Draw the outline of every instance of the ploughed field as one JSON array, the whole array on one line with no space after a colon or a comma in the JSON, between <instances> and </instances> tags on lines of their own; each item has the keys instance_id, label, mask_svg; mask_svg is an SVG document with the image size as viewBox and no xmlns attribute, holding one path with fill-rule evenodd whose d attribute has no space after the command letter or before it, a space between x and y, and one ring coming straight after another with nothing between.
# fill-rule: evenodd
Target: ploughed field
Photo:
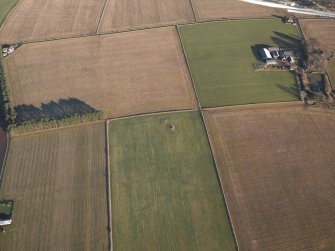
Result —
<instances>
[{"instance_id":1,"label":"ploughed field","mask_svg":"<svg viewBox=\"0 0 335 251\"><path fill-rule=\"evenodd\" d=\"M299 21L300 23L306 39L310 38L314 38L318 40L323 48L327 49L331 51L335 50L335 20L333 19L300 19Z\"/></svg>"},{"instance_id":2,"label":"ploughed field","mask_svg":"<svg viewBox=\"0 0 335 251\"><path fill-rule=\"evenodd\" d=\"M278 19L267 20L228 21L179 26L179 30L191 72L200 101L201 107L211 107L242 104L293 101L298 99L294 76L288 71L283 71L279 72L267 71L255 72L253 64L261 63L255 57L259 57L257 50L264 46L276 46L293 48L297 48L300 44L297 31L294 26L284 24Z\"/></svg>"},{"instance_id":3,"label":"ploughed field","mask_svg":"<svg viewBox=\"0 0 335 251\"><path fill-rule=\"evenodd\" d=\"M284 105L261 105L245 107L218 108L205 111L205 115L214 153L217 163L238 245L240 250L288 250L335 250L334 234L335 230L335 190L334 183L335 171L334 167L335 155L333 144L335 137L335 132L329 128L335 127L335 118L333 114L319 111L318 112L307 110L300 106Z\"/></svg>"},{"instance_id":4,"label":"ploughed field","mask_svg":"<svg viewBox=\"0 0 335 251\"><path fill-rule=\"evenodd\" d=\"M99 32L108 32L118 30L123 30L145 28L156 26L169 25L179 23L191 22L195 21L194 18L191 5L189 0L147 0L108 0L103 16Z\"/></svg>"},{"instance_id":5,"label":"ploughed field","mask_svg":"<svg viewBox=\"0 0 335 251\"><path fill-rule=\"evenodd\" d=\"M197 112L186 112L182 113L173 113L116 120L112 120L109 127L111 178L112 225L113 233L113 246L115 250L147 250L193 250L235 250L235 246L228 220L223 199L204 127Z\"/></svg>"},{"instance_id":6,"label":"ploughed field","mask_svg":"<svg viewBox=\"0 0 335 251\"><path fill-rule=\"evenodd\" d=\"M9 14L0 29L0 43L15 43L23 41L50 39L61 37L76 36L91 33L95 33L104 7L105 0L87 0L83 1L73 0L22 0L17 5L13 11Z\"/></svg>"},{"instance_id":7,"label":"ploughed field","mask_svg":"<svg viewBox=\"0 0 335 251\"><path fill-rule=\"evenodd\" d=\"M196 103L190 79L182 52L177 32L174 27L123 33L111 35L78 38L23 45L12 55L4 60L4 66L8 85L11 91L11 99L16 107L23 104L38 107L43 103L52 101L56 102L61 98L75 98L98 110L104 111L108 117L115 117L160 111L175 110L195 108Z\"/></svg>"},{"instance_id":8,"label":"ploughed field","mask_svg":"<svg viewBox=\"0 0 335 251\"><path fill-rule=\"evenodd\" d=\"M11 144L1 188L1 198L14 199L13 224L6 228L6 234L0 234L0 250L108 250L106 184L106 169L104 123L40 133L12 138Z\"/></svg>"},{"instance_id":9,"label":"ploughed field","mask_svg":"<svg viewBox=\"0 0 335 251\"><path fill-rule=\"evenodd\" d=\"M273 15L285 15L285 10L274 8L270 8L254 4L244 2L237 0L192 0L194 9L197 19L201 21L208 20L216 20L226 18L260 18L273 17Z\"/></svg>"}]
</instances>

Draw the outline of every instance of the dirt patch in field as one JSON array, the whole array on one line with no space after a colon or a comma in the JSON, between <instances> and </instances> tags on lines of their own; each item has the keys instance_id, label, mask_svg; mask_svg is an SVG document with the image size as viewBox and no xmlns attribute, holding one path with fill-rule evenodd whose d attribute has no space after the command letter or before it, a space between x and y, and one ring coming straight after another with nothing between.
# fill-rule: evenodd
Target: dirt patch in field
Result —
<instances>
[{"instance_id":1,"label":"dirt patch in field","mask_svg":"<svg viewBox=\"0 0 335 251\"><path fill-rule=\"evenodd\" d=\"M273 17L273 15L286 15L286 11L280 9L264 7L263 6L247 3L237 0L192 0L193 2L197 18L202 21L205 20L209 20L227 18L256 18Z\"/></svg>"},{"instance_id":2,"label":"dirt patch in field","mask_svg":"<svg viewBox=\"0 0 335 251\"><path fill-rule=\"evenodd\" d=\"M334 129L335 123L335 118L333 114L306 110L301 106L292 107L281 105L271 106L254 106L250 109L243 108L215 109L206 111L205 115L209 129L209 134L213 144L214 152L236 236L240 250L274 250L331 250L335 248L334 236L335 214L335 190L334 183L335 171L334 167L335 159L334 143L335 137Z\"/></svg>"},{"instance_id":3,"label":"dirt patch in field","mask_svg":"<svg viewBox=\"0 0 335 251\"><path fill-rule=\"evenodd\" d=\"M317 39L321 44L322 47L329 50L335 50L335 20L333 19L303 19L299 20L304 33L306 39L313 38Z\"/></svg>"},{"instance_id":4,"label":"dirt patch in field","mask_svg":"<svg viewBox=\"0 0 335 251\"><path fill-rule=\"evenodd\" d=\"M171 24L182 23L194 21L194 18L191 6L189 0L154 0L156 1L148 0L126 0L128 1L120 0L109 0L103 17L100 32L105 32L119 30L123 30L156 26Z\"/></svg>"},{"instance_id":5,"label":"dirt patch in field","mask_svg":"<svg viewBox=\"0 0 335 251\"><path fill-rule=\"evenodd\" d=\"M152 112L195 108L196 104L194 95L178 38L175 28L156 29L111 35L90 37L55 41L25 45L12 55L5 59L5 71L8 83L11 89L12 99L15 106L23 104L37 106L50 101L57 101L61 98L75 98L84 102L95 109L105 111L108 117L115 117Z\"/></svg>"},{"instance_id":6,"label":"dirt patch in field","mask_svg":"<svg viewBox=\"0 0 335 251\"><path fill-rule=\"evenodd\" d=\"M96 32L96 31L103 8L105 0L87 0L83 1L73 0L22 0L13 10L6 19L0 30L0 43L14 43L20 41L50 39L57 37L61 37L85 34Z\"/></svg>"},{"instance_id":7,"label":"dirt patch in field","mask_svg":"<svg viewBox=\"0 0 335 251\"><path fill-rule=\"evenodd\" d=\"M14 199L13 224L6 228L6 234L0 234L0 250L48 250L52 251L63 250L108 250L107 220L105 144L104 123L87 126L83 126L20 137L16 137L11 140L11 146L6 164L5 173L1 189L1 198Z\"/></svg>"}]
</instances>

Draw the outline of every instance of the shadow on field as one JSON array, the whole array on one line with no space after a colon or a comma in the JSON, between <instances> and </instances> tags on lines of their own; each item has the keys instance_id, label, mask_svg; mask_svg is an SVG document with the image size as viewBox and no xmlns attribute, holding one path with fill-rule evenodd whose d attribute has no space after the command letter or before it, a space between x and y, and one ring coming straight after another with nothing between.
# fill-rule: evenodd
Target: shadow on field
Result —
<instances>
[{"instance_id":1,"label":"shadow on field","mask_svg":"<svg viewBox=\"0 0 335 251\"><path fill-rule=\"evenodd\" d=\"M294 85L289 87L287 86L282 85L278 84L276 86L281 90L287 93L288 93L293 96L299 98L299 92L298 87Z\"/></svg>"},{"instance_id":2,"label":"shadow on field","mask_svg":"<svg viewBox=\"0 0 335 251\"><path fill-rule=\"evenodd\" d=\"M74 98L70 98L66 99L61 99L57 102L53 101L46 103L42 103L40 107L38 107L31 105L25 105L25 104L14 107L16 114L16 122L21 123L29 121L40 121L44 119L59 119L72 116L77 114L78 115L82 115L93 112L97 112L97 110L90 106L86 103L78 99Z\"/></svg>"},{"instance_id":3,"label":"shadow on field","mask_svg":"<svg viewBox=\"0 0 335 251\"><path fill-rule=\"evenodd\" d=\"M264 44L256 44L252 46L250 46L250 47L252 51L255 58L260 61L264 61L260 58L259 52L259 49L263 48L267 48L271 46Z\"/></svg>"},{"instance_id":4,"label":"shadow on field","mask_svg":"<svg viewBox=\"0 0 335 251\"><path fill-rule=\"evenodd\" d=\"M281 16L273 14L271 16L275 17L276 18L281 19L284 23L285 21L285 17L283 16Z\"/></svg>"},{"instance_id":5,"label":"shadow on field","mask_svg":"<svg viewBox=\"0 0 335 251\"><path fill-rule=\"evenodd\" d=\"M273 42L277 44L279 47L290 48L295 48L300 47L301 42L300 41L299 37L294 35L289 35L279 32L273 31L273 33L277 36L272 36L271 38Z\"/></svg>"}]
</instances>

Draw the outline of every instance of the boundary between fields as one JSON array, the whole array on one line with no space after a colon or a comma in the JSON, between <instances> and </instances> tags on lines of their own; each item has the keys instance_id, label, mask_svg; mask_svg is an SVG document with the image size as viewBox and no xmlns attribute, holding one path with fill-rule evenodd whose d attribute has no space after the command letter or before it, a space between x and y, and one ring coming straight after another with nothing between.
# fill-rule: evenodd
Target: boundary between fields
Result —
<instances>
[{"instance_id":1,"label":"boundary between fields","mask_svg":"<svg viewBox=\"0 0 335 251\"><path fill-rule=\"evenodd\" d=\"M206 119L203 113L203 111L200 111L201 116L200 116L203 123L207 138L210 150L215 167L214 166L215 171L220 187L223 202L226 209L226 212L229 226L230 226L235 245L237 251L240 250L237 239L236 233L230 211L227 201L224 188L223 186L223 182L219 173L218 166L218 164L215 157L213 149L213 144L210 137L209 132L207 128Z\"/></svg>"},{"instance_id":2,"label":"boundary between fields","mask_svg":"<svg viewBox=\"0 0 335 251\"><path fill-rule=\"evenodd\" d=\"M225 195L225 194L222 181L218 171L218 166L214 155L213 148L209 133L207 128L205 116L204 116L203 112L195 85L194 80L192 76L190 66L186 56L185 48L182 41L179 28L177 25L176 27L180 41L181 46L184 57L191 80L192 85L194 92L196 96L198 111L199 114L205 130L207 139L214 164L214 167L219 184L222 196L222 200L224 204L227 213L226 214L228 222L229 225L231 230L235 245L237 251L239 250L238 241L237 243L236 233L233 225L231 216L230 212Z\"/></svg>"},{"instance_id":3,"label":"boundary between fields","mask_svg":"<svg viewBox=\"0 0 335 251\"><path fill-rule=\"evenodd\" d=\"M117 117L111 118L106 119L109 121L112 121L124 119L131 118L142 117L154 115L158 115L172 113L178 113L187 112L196 111L199 109L181 109L177 110L173 110L161 111L145 113L130 115Z\"/></svg>"},{"instance_id":4,"label":"boundary between fields","mask_svg":"<svg viewBox=\"0 0 335 251\"><path fill-rule=\"evenodd\" d=\"M202 108L202 111L207 111L225 109L225 110L234 109L261 109L272 106L277 107L281 106L294 107L298 107L303 104L302 103L301 100L298 100L294 101L288 101L276 102L256 103L242 104L232 105L222 106L208 107Z\"/></svg>"},{"instance_id":5,"label":"boundary between fields","mask_svg":"<svg viewBox=\"0 0 335 251\"><path fill-rule=\"evenodd\" d=\"M109 153L110 155L109 144L109 120L106 120L104 124L105 126L105 144L106 164L106 168L107 196L107 207L108 223L108 227L109 247L109 251L113 251L113 246L112 227L112 207L111 198L112 200L111 191L111 181L110 160Z\"/></svg>"},{"instance_id":6,"label":"boundary between fields","mask_svg":"<svg viewBox=\"0 0 335 251\"><path fill-rule=\"evenodd\" d=\"M10 137L8 133L8 132L5 131L7 139L6 146L6 148L3 161L1 166L0 179L0 191L1 189L4 176L5 169L7 161L8 154L10 146Z\"/></svg>"},{"instance_id":7,"label":"boundary between fields","mask_svg":"<svg viewBox=\"0 0 335 251\"><path fill-rule=\"evenodd\" d=\"M100 123L105 123L103 122L107 119L104 118L104 119L96 121L88 122L82 122L77 124L65 126L61 126L53 128L46 129L42 129L30 132L17 134L16 135L12 135L9 137L17 137L29 135L33 134L38 133L48 132L57 130L70 128L74 127L78 127L88 125Z\"/></svg>"},{"instance_id":8,"label":"boundary between fields","mask_svg":"<svg viewBox=\"0 0 335 251\"><path fill-rule=\"evenodd\" d=\"M296 21L298 33L300 34L300 39L302 43L306 40L306 37L304 32L301 26L300 22L298 18L295 19Z\"/></svg>"},{"instance_id":9,"label":"boundary between fields","mask_svg":"<svg viewBox=\"0 0 335 251\"><path fill-rule=\"evenodd\" d=\"M187 59L187 58L184 45L180 34L179 26L175 25L177 32L182 55L183 55L185 63L186 63L188 74L190 78L191 85L196 97L197 107L198 110L201 110L201 106L198 94L195 86L193 77L191 71L189 63Z\"/></svg>"},{"instance_id":10,"label":"boundary between fields","mask_svg":"<svg viewBox=\"0 0 335 251\"><path fill-rule=\"evenodd\" d=\"M96 30L95 34L96 33L97 35L98 33L99 32L103 17L104 17L104 14L109 2L111 1L109 0L105 0L105 1L101 14L99 18L98 24Z\"/></svg>"},{"instance_id":11,"label":"boundary between fields","mask_svg":"<svg viewBox=\"0 0 335 251\"><path fill-rule=\"evenodd\" d=\"M189 0L189 2L191 9L194 19L195 23L196 22L199 20L198 15L195 10L197 8L195 8L192 0Z\"/></svg>"}]
</instances>

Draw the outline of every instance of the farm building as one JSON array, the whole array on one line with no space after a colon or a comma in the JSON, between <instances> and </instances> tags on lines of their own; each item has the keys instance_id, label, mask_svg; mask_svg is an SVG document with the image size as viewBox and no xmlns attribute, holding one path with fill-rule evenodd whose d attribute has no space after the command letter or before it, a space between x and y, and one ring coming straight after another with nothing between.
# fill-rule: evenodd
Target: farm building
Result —
<instances>
[{"instance_id":1,"label":"farm building","mask_svg":"<svg viewBox=\"0 0 335 251\"><path fill-rule=\"evenodd\" d=\"M2 52L4 57L5 57L10 54L14 52L15 48L15 46L6 44L2 45Z\"/></svg>"},{"instance_id":2,"label":"farm building","mask_svg":"<svg viewBox=\"0 0 335 251\"><path fill-rule=\"evenodd\" d=\"M12 222L12 218L10 214L0 213L0 226L10 225Z\"/></svg>"},{"instance_id":3,"label":"farm building","mask_svg":"<svg viewBox=\"0 0 335 251\"><path fill-rule=\"evenodd\" d=\"M267 48L263 47L258 50L260 58L265 61L265 65L281 65L285 64L292 65L295 61L294 59L299 57L299 53L293 49L291 48L267 47L269 48Z\"/></svg>"},{"instance_id":4,"label":"farm building","mask_svg":"<svg viewBox=\"0 0 335 251\"><path fill-rule=\"evenodd\" d=\"M14 202L12 201L2 200L4 201L0 201L0 227L3 226L10 225L12 222L12 214L13 206Z\"/></svg>"},{"instance_id":5,"label":"farm building","mask_svg":"<svg viewBox=\"0 0 335 251\"><path fill-rule=\"evenodd\" d=\"M268 59L264 62L266 62L266 65L278 65L278 62L274 59Z\"/></svg>"}]
</instances>

